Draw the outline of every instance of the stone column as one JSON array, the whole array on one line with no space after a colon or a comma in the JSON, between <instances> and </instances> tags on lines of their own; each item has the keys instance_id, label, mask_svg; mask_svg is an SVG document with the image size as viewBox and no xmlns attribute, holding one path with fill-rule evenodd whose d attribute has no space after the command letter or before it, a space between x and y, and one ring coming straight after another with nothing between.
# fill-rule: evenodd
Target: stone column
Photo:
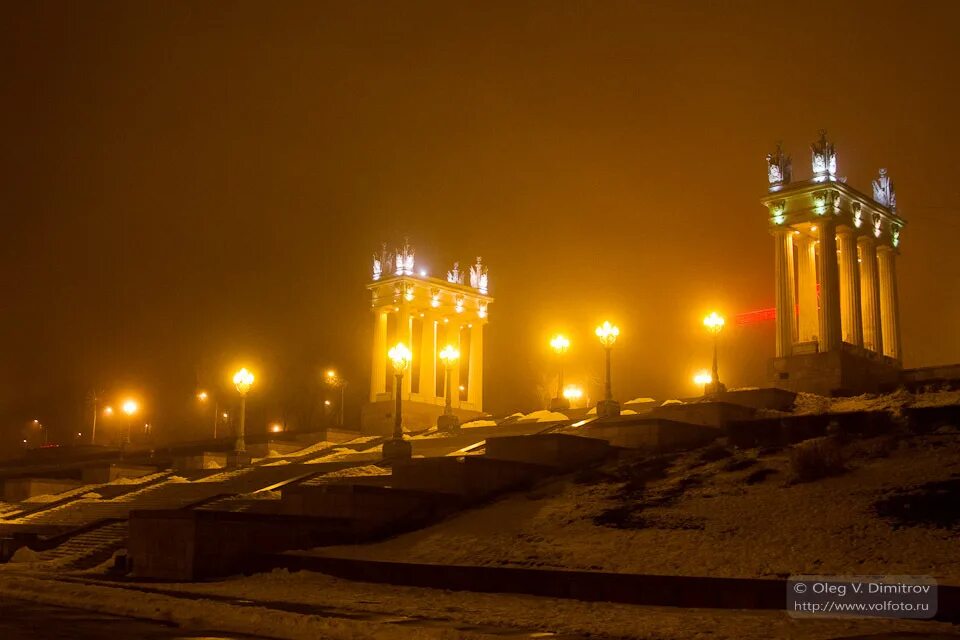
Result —
<instances>
[{"instance_id":1,"label":"stone column","mask_svg":"<svg viewBox=\"0 0 960 640\"><path fill-rule=\"evenodd\" d=\"M792 232L788 229L778 229L774 232L775 242L776 316L777 333L776 352L776 357L785 357L791 355L794 338L795 294L793 260L793 245Z\"/></svg>"},{"instance_id":2,"label":"stone column","mask_svg":"<svg viewBox=\"0 0 960 640\"><path fill-rule=\"evenodd\" d=\"M860 273L858 262L857 240L854 230L847 227L842 227L838 230L839 244L838 260L839 265L842 338L845 342L863 347L863 341L861 315L861 296Z\"/></svg>"},{"instance_id":3,"label":"stone column","mask_svg":"<svg viewBox=\"0 0 960 640\"><path fill-rule=\"evenodd\" d=\"M897 360L902 360L900 336L898 295L895 266L895 252L893 248L885 244L877 248L878 259L879 291L881 314L882 340L884 354Z\"/></svg>"},{"instance_id":4,"label":"stone column","mask_svg":"<svg viewBox=\"0 0 960 640\"><path fill-rule=\"evenodd\" d=\"M864 346L878 354L883 354L883 344L881 328L881 313L879 287L879 281L877 269L877 251L874 239L868 236L861 236L858 240L860 251L860 270L862 318Z\"/></svg>"},{"instance_id":5,"label":"stone column","mask_svg":"<svg viewBox=\"0 0 960 640\"><path fill-rule=\"evenodd\" d=\"M422 320L423 328L419 355L420 359L419 394L424 402L435 403L437 398L436 387L437 342L436 338L437 324L435 318L428 314Z\"/></svg>"},{"instance_id":6,"label":"stone column","mask_svg":"<svg viewBox=\"0 0 960 640\"><path fill-rule=\"evenodd\" d=\"M374 312L374 330L370 390L370 402L375 402L379 394L386 394L387 356L387 322L388 314L377 308Z\"/></svg>"},{"instance_id":7,"label":"stone column","mask_svg":"<svg viewBox=\"0 0 960 640\"><path fill-rule=\"evenodd\" d=\"M470 341L469 374L468 400L475 411L482 411L483 360L483 323L479 322L475 322L471 328Z\"/></svg>"},{"instance_id":8,"label":"stone column","mask_svg":"<svg viewBox=\"0 0 960 640\"><path fill-rule=\"evenodd\" d=\"M814 240L805 235L796 235L798 295L799 311L798 336L800 342L812 342L818 340L819 330L819 322L817 300L816 254Z\"/></svg>"},{"instance_id":9,"label":"stone column","mask_svg":"<svg viewBox=\"0 0 960 640\"><path fill-rule=\"evenodd\" d=\"M834 221L825 219L820 226L818 262L820 277L820 329L819 342L821 351L831 351L840 349L842 338L842 331L840 307L839 275L838 270L836 238L836 226Z\"/></svg>"}]
</instances>

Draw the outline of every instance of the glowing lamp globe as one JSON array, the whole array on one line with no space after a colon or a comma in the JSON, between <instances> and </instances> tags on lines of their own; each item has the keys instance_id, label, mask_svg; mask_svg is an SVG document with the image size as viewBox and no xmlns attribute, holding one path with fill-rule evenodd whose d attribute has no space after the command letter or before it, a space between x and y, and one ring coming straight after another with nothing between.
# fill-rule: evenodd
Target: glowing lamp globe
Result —
<instances>
[{"instance_id":1,"label":"glowing lamp globe","mask_svg":"<svg viewBox=\"0 0 960 640\"><path fill-rule=\"evenodd\" d=\"M551 347L557 354L563 354L568 351L570 344L569 339L562 335L558 334L553 337L550 342Z\"/></svg>"},{"instance_id":2,"label":"glowing lamp globe","mask_svg":"<svg viewBox=\"0 0 960 640\"><path fill-rule=\"evenodd\" d=\"M460 355L459 351L451 345L446 345L438 355L445 366L449 367L456 361L459 359Z\"/></svg>"},{"instance_id":3,"label":"glowing lamp globe","mask_svg":"<svg viewBox=\"0 0 960 640\"><path fill-rule=\"evenodd\" d=\"M401 374L409 368L412 358L411 352L403 343L399 343L389 350L388 355L393 365L394 370L397 374Z\"/></svg>"},{"instance_id":4,"label":"glowing lamp globe","mask_svg":"<svg viewBox=\"0 0 960 640\"><path fill-rule=\"evenodd\" d=\"M714 311L711 314L705 317L703 323L712 333L719 333L725 323L724 318Z\"/></svg>"},{"instance_id":5,"label":"glowing lamp globe","mask_svg":"<svg viewBox=\"0 0 960 640\"><path fill-rule=\"evenodd\" d=\"M245 368L242 368L233 375L233 382L238 392L243 396L247 394L254 381L254 375Z\"/></svg>"},{"instance_id":6,"label":"glowing lamp globe","mask_svg":"<svg viewBox=\"0 0 960 640\"><path fill-rule=\"evenodd\" d=\"M595 332L601 343L604 347L609 348L613 346L619 334L619 328L608 321L606 321L601 325L596 328Z\"/></svg>"}]
</instances>

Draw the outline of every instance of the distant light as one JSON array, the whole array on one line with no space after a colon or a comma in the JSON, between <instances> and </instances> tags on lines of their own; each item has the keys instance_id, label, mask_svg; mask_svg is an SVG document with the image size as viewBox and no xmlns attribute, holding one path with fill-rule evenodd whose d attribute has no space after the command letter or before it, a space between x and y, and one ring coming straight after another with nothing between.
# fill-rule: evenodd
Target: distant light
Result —
<instances>
[{"instance_id":1,"label":"distant light","mask_svg":"<svg viewBox=\"0 0 960 640\"><path fill-rule=\"evenodd\" d=\"M330 400L325 400L324 403L325 406L330 406L331 404Z\"/></svg>"},{"instance_id":2,"label":"distant light","mask_svg":"<svg viewBox=\"0 0 960 640\"><path fill-rule=\"evenodd\" d=\"M816 232L817 230L817 226L812 224L811 229L812 232Z\"/></svg>"},{"instance_id":3,"label":"distant light","mask_svg":"<svg viewBox=\"0 0 960 640\"><path fill-rule=\"evenodd\" d=\"M283 429L282 425L278 423L274 423L270 428L271 432L277 433L282 431Z\"/></svg>"},{"instance_id":4,"label":"distant light","mask_svg":"<svg viewBox=\"0 0 960 640\"><path fill-rule=\"evenodd\" d=\"M199 391L201 392L197 393L197 398L201 401L206 401L208 398L208 393L205 391Z\"/></svg>"},{"instance_id":5,"label":"distant light","mask_svg":"<svg viewBox=\"0 0 960 640\"><path fill-rule=\"evenodd\" d=\"M459 391L461 391L461 392L465 390L465 386L463 385L459 385Z\"/></svg>"},{"instance_id":6,"label":"distant light","mask_svg":"<svg viewBox=\"0 0 960 640\"><path fill-rule=\"evenodd\" d=\"M104 408L104 415L109 416L113 415L114 411L111 405Z\"/></svg>"},{"instance_id":7,"label":"distant light","mask_svg":"<svg viewBox=\"0 0 960 640\"><path fill-rule=\"evenodd\" d=\"M712 377L711 373L706 370L701 370L695 374L693 380L695 384L700 385L706 385L712 383Z\"/></svg>"},{"instance_id":8,"label":"distant light","mask_svg":"<svg viewBox=\"0 0 960 640\"><path fill-rule=\"evenodd\" d=\"M128 415L133 415L138 411L139 407L138 403L132 399L128 399L123 403L122 408L123 412Z\"/></svg>"},{"instance_id":9,"label":"distant light","mask_svg":"<svg viewBox=\"0 0 960 640\"><path fill-rule=\"evenodd\" d=\"M426 269L421 269L420 272L420 276L423 277L427 277L427 273L428 273Z\"/></svg>"},{"instance_id":10,"label":"distant light","mask_svg":"<svg viewBox=\"0 0 960 640\"><path fill-rule=\"evenodd\" d=\"M224 412L222 415L223 420L224 419L227 419L229 416L228 412Z\"/></svg>"},{"instance_id":11,"label":"distant light","mask_svg":"<svg viewBox=\"0 0 960 640\"><path fill-rule=\"evenodd\" d=\"M583 398L583 390L579 386L573 385L569 385L563 389L562 396L568 400L574 401Z\"/></svg>"}]
</instances>

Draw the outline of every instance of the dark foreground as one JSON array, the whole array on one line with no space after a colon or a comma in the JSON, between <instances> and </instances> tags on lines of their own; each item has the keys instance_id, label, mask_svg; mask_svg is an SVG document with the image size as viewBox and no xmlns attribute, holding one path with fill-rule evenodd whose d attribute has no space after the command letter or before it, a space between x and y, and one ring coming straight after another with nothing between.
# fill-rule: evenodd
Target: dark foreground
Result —
<instances>
[{"instance_id":1,"label":"dark foreground","mask_svg":"<svg viewBox=\"0 0 960 640\"><path fill-rule=\"evenodd\" d=\"M153 621L115 616L82 610L17 600L0 599L0 637L4 640L88 640L108 638L124 639L133 638L152 640L186 638L228 639L256 637L195 630L187 631L168 624Z\"/></svg>"}]
</instances>

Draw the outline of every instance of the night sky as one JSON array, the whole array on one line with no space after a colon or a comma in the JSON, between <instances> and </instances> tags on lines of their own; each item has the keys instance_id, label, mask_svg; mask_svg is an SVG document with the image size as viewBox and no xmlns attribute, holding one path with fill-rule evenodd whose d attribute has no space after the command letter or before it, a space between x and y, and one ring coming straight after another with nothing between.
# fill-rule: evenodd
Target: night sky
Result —
<instances>
[{"instance_id":1,"label":"night sky","mask_svg":"<svg viewBox=\"0 0 960 640\"><path fill-rule=\"evenodd\" d=\"M436 274L482 255L490 270L492 305L487 335L486 406L496 414L538 408L538 387L552 372L548 336L566 330L572 341L567 380L585 383L601 373L601 350L591 330L608 317L623 329L614 358L614 393L620 398L693 396L692 373L710 365L710 342L700 319L713 308L728 316L773 306L773 242L767 231L765 155L782 139L798 180L809 177L809 145L825 127L838 149L839 174L866 193L879 167L887 167L897 187L899 213L907 219L898 266L906 367L960 362L958 100L960 96L960 4L941 2L856 2L463 3L445 2L26 2L5 4L0 22L2 138L0 421L6 447L29 418L40 417L60 436L83 428L84 396L92 388L139 395L159 435L202 437L193 396L197 384L226 393L229 373L242 362L259 374L250 402L257 424L278 418L285 401L320 394L319 373L334 364L350 379L348 418L368 394L370 317L366 290L371 255L383 240L398 246L409 235L420 263ZM721 345L721 375L730 387L762 384L774 346L772 323L735 327L732 320Z\"/></svg>"}]
</instances>

